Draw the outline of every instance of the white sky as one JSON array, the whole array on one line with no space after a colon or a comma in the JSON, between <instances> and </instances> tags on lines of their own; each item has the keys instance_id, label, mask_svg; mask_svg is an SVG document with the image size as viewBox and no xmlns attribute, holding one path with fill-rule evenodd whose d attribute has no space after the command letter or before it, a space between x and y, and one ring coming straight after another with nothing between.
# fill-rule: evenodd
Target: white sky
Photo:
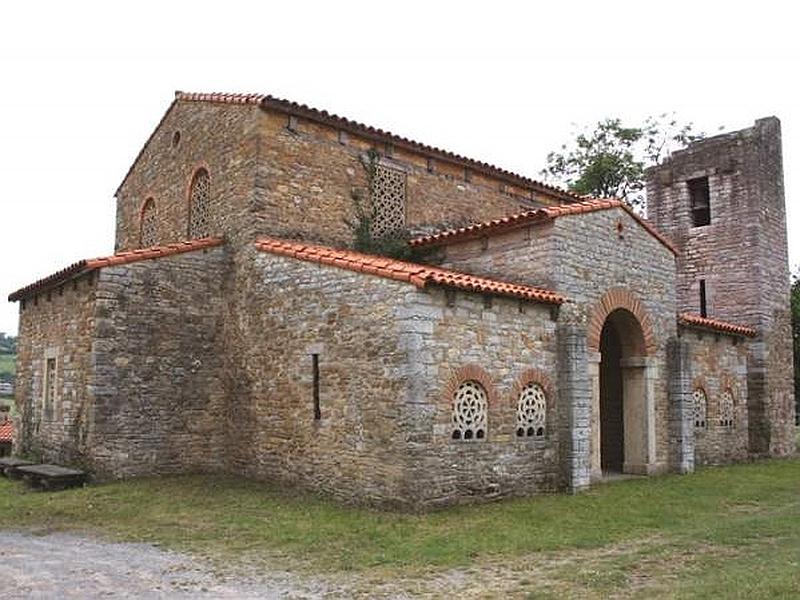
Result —
<instances>
[{"instance_id":1,"label":"white sky","mask_svg":"<svg viewBox=\"0 0 800 600\"><path fill-rule=\"evenodd\" d=\"M308 104L537 178L547 153L568 139L572 123L592 122L610 115L636 122L645 115L674 110L711 133L721 124L732 130L750 125L755 118L774 114L782 119L791 263L800 264L800 212L794 200L800 192L800 49L798 18L790 2L684 2L504 2L327 2L153 1L87 3L74 0L69 2L4 2L0 16L0 331L17 332L17 306L4 301L9 292L80 259L113 253L114 190L172 99L174 90L269 93Z\"/></svg>"}]
</instances>

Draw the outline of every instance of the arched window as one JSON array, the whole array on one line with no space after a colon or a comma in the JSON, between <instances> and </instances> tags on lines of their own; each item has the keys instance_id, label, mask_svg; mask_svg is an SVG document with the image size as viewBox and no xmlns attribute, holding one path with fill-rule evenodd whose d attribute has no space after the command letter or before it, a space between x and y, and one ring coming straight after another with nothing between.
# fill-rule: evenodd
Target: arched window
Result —
<instances>
[{"instance_id":1,"label":"arched window","mask_svg":"<svg viewBox=\"0 0 800 600\"><path fill-rule=\"evenodd\" d=\"M488 401L487 392L479 382L472 380L462 382L455 391L453 399L452 414L453 431L452 438L462 440L484 439L486 437L487 425Z\"/></svg>"},{"instance_id":2,"label":"arched window","mask_svg":"<svg viewBox=\"0 0 800 600\"><path fill-rule=\"evenodd\" d=\"M707 395L703 388L699 387L693 391L693 409L694 427L697 429L706 429L707 425Z\"/></svg>"},{"instance_id":3,"label":"arched window","mask_svg":"<svg viewBox=\"0 0 800 600\"><path fill-rule=\"evenodd\" d=\"M735 404L733 395L730 389L726 389L720 397L719 406L719 426L730 430L734 427L735 409Z\"/></svg>"},{"instance_id":4,"label":"arched window","mask_svg":"<svg viewBox=\"0 0 800 600\"><path fill-rule=\"evenodd\" d=\"M533 437L544 437L546 430L547 397L544 389L540 384L531 382L523 387L518 397L516 434L518 438Z\"/></svg>"},{"instance_id":5,"label":"arched window","mask_svg":"<svg viewBox=\"0 0 800 600\"><path fill-rule=\"evenodd\" d=\"M157 232L156 207L153 198L148 198L143 205L140 216L140 247L148 247L156 245L158 240Z\"/></svg>"},{"instance_id":6,"label":"arched window","mask_svg":"<svg viewBox=\"0 0 800 600\"><path fill-rule=\"evenodd\" d=\"M210 179L208 171L204 167L195 172L191 183L189 199L189 221L188 234L190 239L195 239L208 236L208 209L210 194Z\"/></svg>"}]
</instances>

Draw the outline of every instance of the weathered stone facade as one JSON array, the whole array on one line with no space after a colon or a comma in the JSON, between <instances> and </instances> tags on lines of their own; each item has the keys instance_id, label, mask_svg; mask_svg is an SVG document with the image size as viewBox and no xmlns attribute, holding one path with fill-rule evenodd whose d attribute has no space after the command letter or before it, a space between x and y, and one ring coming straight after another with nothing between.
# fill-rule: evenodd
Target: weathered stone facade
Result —
<instances>
[{"instance_id":1,"label":"weathered stone facade","mask_svg":"<svg viewBox=\"0 0 800 600\"><path fill-rule=\"evenodd\" d=\"M754 246L786 234L773 122L760 120L756 134L730 134L744 167L753 135L768 159L739 187L711 180L713 224L701 241L687 240L683 194L670 192L664 176L651 173L651 206L659 226L675 243L616 201L584 200L523 177L306 107L264 96L179 94L118 189L116 256L77 263L10 296L22 302L17 400L22 416L15 452L86 467L101 478L190 471L223 471L287 483L344 500L411 509L519 495L583 489L609 472L649 474L746 459L764 451L762 431L770 431L769 452L786 452L789 415L781 401L759 401L760 388L781 391L792 372L786 369L781 294L767 293L767 280L785 273L785 256L773 255L740 315L722 296L746 280L711 263L714 237L725 235L723 216L753 184L773 203L747 235ZM357 201L371 203L393 219L386 227L427 235L449 224L488 223L415 240L430 251L424 265L350 252ZM709 269L709 314L728 321L678 315L698 310L690 300L699 265ZM371 167L392 186L385 198L369 177ZM705 392L705 422L696 422L696 389ZM717 189L726 189L731 207L723 210ZM774 367L763 367L766 355L781 357ZM687 170L677 178L695 178L698 167ZM702 150L685 151L699 162Z\"/></svg>"},{"instance_id":2,"label":"weathered stone facade","mask_svg":"<svg viewBox=\"0 0 800 600\"><path fill-rule=\"evenodd\" d=\"M780 122L772 117L758 120L753 127L697 142L674 154L664 165L650 170L647 179L648 211L655 225L673 240L679 249L677 296L680 311L700 312L701 284L708 314L754 327L760 334L749 346L748 387L751 450L763 454L787 455L794 451L794 405L788 259ZM696 225L692 218L692 205L688 181L707 180L710 214L708 224Z\"/></svg>"}]
</instances>

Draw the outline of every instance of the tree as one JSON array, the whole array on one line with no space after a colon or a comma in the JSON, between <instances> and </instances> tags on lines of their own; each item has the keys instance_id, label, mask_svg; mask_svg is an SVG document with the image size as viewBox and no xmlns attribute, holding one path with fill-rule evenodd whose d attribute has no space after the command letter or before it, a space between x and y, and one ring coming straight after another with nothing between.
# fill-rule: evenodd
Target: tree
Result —
<instances>
[{"instance_id":1,"label":"tree","mask_svg":"<svg viewBox=\"0 0 800 600\"><path fill-rule=\"evenodd\" d=\"M800 272L794 272L790 299L792 326L792 330L794 357L794 385L796 408L796 419L800 425Z\"/></svg>"},{"instance_id":2,"label":"tree","mask_svg":"<svg viewBox=\"0 0 800 600\"><path fill-rule=\"evenodd\" d=\"M573 133L573 141L562 146L559 151L548 153L547 166L542 172L543 176L565 186L577 194L598 197L623 199L642 212L644 208L644 175L646 168L658 164L673 151L703 137L704 133L695 131L692 123L680 124L673 114L663 114L656 117L647 117L642 124L635 126L625 126L620 118L608 118L597 123L592 129L585 127Z\"/></svg>"}]
</instances>

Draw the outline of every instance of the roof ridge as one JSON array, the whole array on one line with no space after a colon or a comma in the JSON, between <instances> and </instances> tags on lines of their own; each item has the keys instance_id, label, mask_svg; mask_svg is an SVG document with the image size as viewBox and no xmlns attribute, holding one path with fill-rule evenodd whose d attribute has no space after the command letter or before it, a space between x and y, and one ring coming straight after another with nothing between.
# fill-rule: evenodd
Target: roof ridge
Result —
<instances>
[{"instance_id":1,"label":"roof ridge","mask_svg":"<svg viewBox=\"0 0 800 600\"><path fill-rule=\"evenodd\" d=\"M484 234L488 235L525 226L531 224L555 219L561 216L575 215L614 208L622 208L654 237L674 254L678 256L678 250L670 240L659 231L646 219L640 216L623 200L612 198L591 198L583 197L582 201L524 211L488 221L482 222L459 228L449 229L415 238L409 241L410 246L428 246L437 245L451 241L461 241Z\"/></svg>"},{"instance_id":2,"label":"roof ridge","mask_svg":"<svg viewBox=\"0 0 800 600\"><path fill-rule=\"evenodd\" d=\"M750 337L756 337L757 331L755 328L725 321L688 312L682 312L678 314L678 321L683 324L728 333Z\"/></svg>"},{"instance_id":3,"label":"roof ridge","mask_svg":"<svg viewBox=\"0 0 800 600\"><path fill-rule=\"evenodd\" d=\"M224 244L224 238L212 237L206 237L187 241L177 242L120 252L107 256L80 260L66 267L17 290L8 296L9 302L14 302L80 275L108 266L116 266L184 253L221 245Z\"/></svg>"},{"instance_id":4,"label":"roof ridge","mask_svg":"<svg viewBox=\"0 0 800 600\"><path fill-rule=\"evenodd\" d=\"M580 196L568 190L511 171L486 162L475 159L404 137L385 130L304 104L267 94L246 93L192 92L175 91L175 101L210 102L214 103L260 105L263 109L270 108L290 113L301 113L300 116L330 125L353 130L363 135L388 139L394 143L409 146L413 151L438 155L448 161L458 163L478 171L488 172L493 177L509 180L521 185L536 188L540 191L556 195L567 201L580 199Z\"/></svg>"},{"instance_id":5,"label":"roof ridge","mask_svg":"<svg viewBox=\"0 0 800 600\"><path fill-rule=\"evenodd\" d=\"M438 284L465 290L511 296L551 304L561 304L567 299L553 290L463 273L435 266L401 260L378 255L364 253L349 249L337 249L301 241L295 241L276 238L262 237L255 241L256 249L301 260L320 263L345 269L411 283L423 289L428 284Z\"/></svg>"}]
</instances>

